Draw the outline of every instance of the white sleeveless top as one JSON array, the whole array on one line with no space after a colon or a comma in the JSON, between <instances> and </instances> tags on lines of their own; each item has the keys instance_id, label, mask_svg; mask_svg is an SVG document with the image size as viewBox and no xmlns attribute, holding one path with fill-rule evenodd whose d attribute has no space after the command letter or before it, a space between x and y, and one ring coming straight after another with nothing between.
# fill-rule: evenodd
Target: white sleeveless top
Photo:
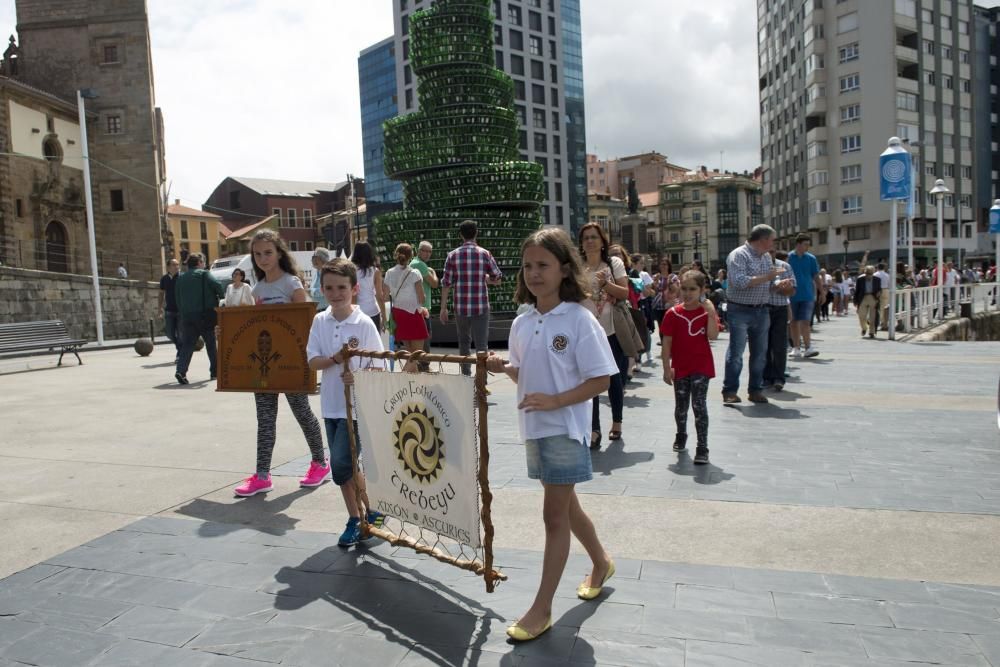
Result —
<instances>
[{"instance_id":1,"label":"white sleeveless top","mask_svg":"<svg viewBox=\"0 0 1000 667\"><path fill-rule=\"evenodd\" d=\"M358 300L358 305L363 313L371 317L380 315L380 311L376 300L374 282L374 273L377 270L373 267L367 270L358 270L357 274L359 287Z\"/></svg>"}]
</instances>

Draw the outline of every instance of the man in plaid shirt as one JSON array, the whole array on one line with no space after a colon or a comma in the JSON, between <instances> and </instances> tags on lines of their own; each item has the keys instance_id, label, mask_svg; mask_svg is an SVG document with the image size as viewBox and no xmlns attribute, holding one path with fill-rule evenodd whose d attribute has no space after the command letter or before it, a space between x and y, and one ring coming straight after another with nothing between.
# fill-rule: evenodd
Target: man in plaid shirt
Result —
<instances>
[{"instance_id":1,"label":"man in plaid shirt","mask_svg":"<svg viewBox=\"0 0 1000 667\"><path fill-rule=\"evenodd\" d=\"M448 253L440 283L442 290L441 296L440 319L443 324L448 322L448 296L454 288L454 303L460 355L470 354L470 335L477 352L488 350L489 316L490 310L487 285L499 285L502 279L502 274L491 253L476 243L478 229L475 220L465 220L458 229L465 243ZM470 364L462 364L462 374L471 375Z\"/></svg>"}]
</instances>

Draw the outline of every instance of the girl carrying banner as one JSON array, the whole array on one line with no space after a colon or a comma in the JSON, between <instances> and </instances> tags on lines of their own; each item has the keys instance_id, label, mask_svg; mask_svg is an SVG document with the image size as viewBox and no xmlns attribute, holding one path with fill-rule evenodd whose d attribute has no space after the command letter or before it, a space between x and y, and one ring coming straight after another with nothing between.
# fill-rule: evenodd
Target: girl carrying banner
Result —
<instances>
[{"instance_id":1,"label":"girl carrying banner","mask_svg":"<svg viewBox=\"0 0 1000 667\"><path fill-rule=\"evenodd\" d=\"M491 372L505 372L517 385L520 430L525 442L529 478L540 479L544 490L543 513L546 535L541 581L533 605L506 633L515 641L531 641L552 627L552 601L567 562L571 533L581 542L593 562L592 572L578 587L577 596L588 601L600 596L603 585L615 572L614 562L606 552L589 517L584 512L575 493L574 484L592 479L592 463L588 445L592 399L607 390L611 376L619 372L604 330L591 312L580 303L588 298L588 283L579 256L566 232L551 227L534 233L522 245L522 269L518 272L515 300L533 306L517 317L512 325L509 340L509 362L492 354L486 365Z\"/></svg>"}]
</instances>

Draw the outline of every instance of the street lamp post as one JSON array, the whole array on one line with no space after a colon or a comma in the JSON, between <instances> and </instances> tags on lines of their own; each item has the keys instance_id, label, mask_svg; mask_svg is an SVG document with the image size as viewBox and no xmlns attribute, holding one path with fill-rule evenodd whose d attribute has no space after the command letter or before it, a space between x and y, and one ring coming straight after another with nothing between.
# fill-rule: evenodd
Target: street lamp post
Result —
<instances>
[{"instance_id":1,"label":"street lamp post","mask_svg":"<svg viewBox=\"0 0 1000 667\"><path fill-rule=\"evenodd\" d=\"M700 241L700 231L695 230L694 233L694 255L693 259L696 260L700 259L699 255Z\"/></svg>"},{"instance_id":2,"label":"street lamp post","mask_svg":"<svg viewBox=\"0 0 1000 667\"><path fill-rule=\"evenodd\" d=\"M91 89L79 89L77 93L78 112L81 135L81 141L87 225L89 241L97 340L99 347L104 345L103 317L98 268L96 245L96 237L90 172L89 153L84 99L97 99L97 94Z\"/></svg>"},{"instance_id":3,"label":"street lamp post","mask_svg":"<svg viewBox=\"0 0 1000 667\"><path fill-rule=\"evenodd\" d=\"M847 257L849 245L849 240L845 238L843 242L844 256L843 266L846 273L848 269L847 261Z\"/></svg>"},{"instance_id":4,"label":"street lamp post","mask_svg":"<svg viewBox=\"0 0 1000 667\"><path fill-rule=\"evenodd\" d=\"M989 231L995 235L995 253L994 276L994 282L1000 281L1000 199L996 199L989 213L989 222L990 226Z\"/></svg>"},{"instance_id":5,"label":"street lamp post","mask_svg":"<svg viewBox=\"0 0 1000 667\"><path fill-rule=\"evenodd\" d=\"M931 190L931 194L935 195L937 207L937 270L936 275L938 308L940 309L941 319L945 317L944 309L943 292L944 276L943 251L943 201L946 194L951 192L942 179L937 179L935 183L935 187Z\"/></svg>"}]
</instances>

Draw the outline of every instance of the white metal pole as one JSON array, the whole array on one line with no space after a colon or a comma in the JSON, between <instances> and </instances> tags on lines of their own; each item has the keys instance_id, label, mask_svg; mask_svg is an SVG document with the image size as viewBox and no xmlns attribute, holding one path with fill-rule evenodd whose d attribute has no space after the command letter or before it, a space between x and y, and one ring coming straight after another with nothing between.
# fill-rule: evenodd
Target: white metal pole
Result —
<instances>
[{"instance_id":1,"label":"white metal pole","mask_svg":"<svg viewBox=\"0 0 1000 667\"><path fill-rule=\"evenodd\" d=\"M995 251L994 282L1000 284L1000 233L995 234ZM996 199L990 212L991 216L990 221L992 224L994 215L1000 215L1000 199ZM995 308L1000 308L1000 290L994 288L993 301Z\"/></svg>"},{"instance_id":2,"label":"white metal pole","mask_svg":"<svg viewBox=\"0 0 1000 667\"><path fill-rule=\"evenodd\" d=\"M915 271L914 256L914 223L912 217L909 216L906 218L907 222L908 250L908 266L911 271Z\"/></svg>"},{"instance_id":3,"label":"white metal pole","mask_svg":"<svg viewBox=\"0 0 1000 667\"><path fill-rule=\"evenodd\" d=\"M890 276L889 294L890 295L887 319L888 335L889 340L895 340L896 284L895 274L896 272L897 250L898 240L897 236L898 230L898 204L897 200L890 200L891 209L890 218L890 244L889 269L886 273ZM885 289L884 285L881 289Z\"/></svg>"},{"instance_id":4,"label":"white metal pole","mask_svg":"<svg viewBox=\"0 0 1000 667\"><path fill-rule=\"evenodd\" d=\"M944 274L943 251L943 207L944 193L937 193L937 214L938 218L937 233L937 298L939 319L944 319L945 317L943 296L944 292Z\"/></svg>"},{"instance_id":5,"label":"white metal pole","mask_svg":"<svg viewBox=\"0 0 1000 667\"><path fill-rule=\"evenodd\" d=\"M84 188L87 224L89 241L97 340L99 346L104 346L104 338L103 317L97 257L95 225L93 207L89 157L89 152L84 101L81 90L77 90L77 96L81 141L83 168Z\"/></svg>"}]
</instances>

